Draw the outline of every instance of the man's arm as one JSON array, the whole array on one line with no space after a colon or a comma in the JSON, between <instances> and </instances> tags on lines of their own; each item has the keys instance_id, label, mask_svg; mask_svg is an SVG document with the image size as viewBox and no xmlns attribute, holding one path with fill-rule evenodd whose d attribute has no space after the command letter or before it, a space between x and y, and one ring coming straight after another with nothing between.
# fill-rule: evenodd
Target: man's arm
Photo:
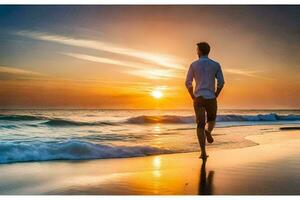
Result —
<instances>
[{"instance_id":1,"label":"man's arm","mask_svg":"<svg viewBox=\"0 0 300 200\"><path fill-rule=\"evenodd\" d=\"M216 74L217 82L217 89L215 93L216 98L218 97L222 90L224 86L224 78L222 70L220 64L218 70Z\"/></svg>"},{"instance_id":2,"label":"man's arm","mask_svg":"<svg viewBox=\"0 0 300 200\"><path fill-rule=\"evenodd\" d=\"M217 89L215 93L216 99L218 97L223 88L223 86L221 87L217 87Z\"/></svg>"},{"instance_id":3,"label":"man's arm","mask_svg":"<svg viewBox=\"0 0 300 200\"><path fill-rule=\"evenodd\" d=\"M189 89L188 87L188 91L190 95L193 100L195 99L195 97L193 93L193 87L190 87Z\"/></svg>"},{"instance_id":4,"label":"man's arm","mask_svg":"<svg viewBox=\"0 0 300 200\"><path fill-rule=\"evenodd\" d=\"M186 87L187 88L190 95L193 100L195 97L193 93L193 84L192 86L193 78L193 73L192 66L190 66L190 67L187 74L185 83Z\"/></svg>"}]
</instances>

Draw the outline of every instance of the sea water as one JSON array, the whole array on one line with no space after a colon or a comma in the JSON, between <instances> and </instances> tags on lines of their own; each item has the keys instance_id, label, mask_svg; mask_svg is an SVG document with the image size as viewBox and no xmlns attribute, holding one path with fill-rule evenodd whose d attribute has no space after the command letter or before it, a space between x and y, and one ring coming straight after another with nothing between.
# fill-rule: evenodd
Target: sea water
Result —
<instances>
[{"instance_id":1,"label":"sea water","mask_svg":"<svg viewBox=\"0 0 300 200\"><path fill-rule=\"evenodd\" d=\"M159 154L199 151L199 147L195 131L195 118L192 110L98 110L0 110L0 164L8 163L55 160L77 160L132 157ZM215 143L211 146L215 148L231 147L241 147L254 144L244 139L244 135L255 134L259 132L244 127L274 126L283 125L300 124L300 110L220 110L217 117L216 128L214 132L215 139Z\"/></svg>"}]
</instances>

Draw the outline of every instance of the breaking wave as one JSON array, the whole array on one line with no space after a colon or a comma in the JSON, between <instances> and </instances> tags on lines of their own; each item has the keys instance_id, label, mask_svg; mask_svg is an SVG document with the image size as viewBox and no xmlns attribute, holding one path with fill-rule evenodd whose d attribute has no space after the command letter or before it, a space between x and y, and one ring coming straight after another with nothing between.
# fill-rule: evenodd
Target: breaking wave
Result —
<instances>
[{"instance_id":1,"label":"breaking wave","mask_svg":"<svg viewBox=\"0 0 300 200\"><path fill-rule=\"evenodd\" d=\"M234 114L230 115L218 115L216 121L219 122L248 122L269 121L295 121L300 120L300 115L280 115L273 113L268 114L248 115L238 115ZM193 116L187 116L167 115L163 115L161 116L140 116L127 119L127 123L139 124L154 123L176 123L174 124L181 123L194 123L195 121L195 117Z\"/></svg>"},{"instance_id":2,"label":"breaking wave","mask_svg":"<svg viewBox=\"0 0 300 200\"><path fill-rule=\"evenodd\" d=\"M0 120L13 121L28 121L43 120L47 118L42 116L26 115L0 115Z\"/></svg>"},{"instance_id":3,"label":"breaking wave","mask_svg":"<svg viewBox=\"0 0 300 200\"><path fill-rule=\"evenodd\" d=\"M40 123L45 125L52 126L89 126L108 125L114 125L114 123L110 122L101 121L93 122L89 122L77 121L59 118L51 118L43 116L25 115L0 115L0 122L1 120L10 121L44 121ZM31 126L33 125L31 124L30 124Z\"/></svg>"},{"instance_id":4,"label":"breaking wave","mask_svg":"<svg viewBox=\"0 0 300 200\"><path fill-rule=\"evenodd\" d=\"M82 160L93 159L116 158L139 157L143 156L172 153L177 153L170 150L157 148L149 146L111 146L93 143L84 141L76 140L69 140L61 142L39 142L41 141L33 142L0 142L0 153L1 151L0 162L1 164L10 163L21 162L38 161L61 160Z\"/></svg>"},{"instance_id":5,"label":"breaking wave","mask_svg":"<svg viewBox=\"0 0 300 200\"><path fill-rule=\"evenodd\" d=\"M104 122L100 121L96 122L85 122L69 120L61 119L51 119L47 121L42 123L42 124L50 126L92 126L109 125L114 125L114 123L110 122Z\"/></svg>"},{"instance_id":6,"label":"breaking wave","mask_svg":"<svg viewBox=\"0 0 300 200\"><path fill-rule=\"evenodd\" d=\"M155 116L145 115L135 117L131 117L125 120L115 122L109 121L96 121L75 121L70 119L56 118L51 118L43 116L25 115L0 115L0 120L17 121L35 121L39 122L33 126L39 125L38 124L57 127L64 126L99 126L112 125L133 124L151 124L155 123L170 124L186 124L195 123L195 116L166 115L159 115ZM216 121L219 122L279 122L300 121L300 115L279 115L275 113L271 113L269 114L247 115L239 115L235 114L227 115L218 115Z\"/></svg>"}]
</instances>

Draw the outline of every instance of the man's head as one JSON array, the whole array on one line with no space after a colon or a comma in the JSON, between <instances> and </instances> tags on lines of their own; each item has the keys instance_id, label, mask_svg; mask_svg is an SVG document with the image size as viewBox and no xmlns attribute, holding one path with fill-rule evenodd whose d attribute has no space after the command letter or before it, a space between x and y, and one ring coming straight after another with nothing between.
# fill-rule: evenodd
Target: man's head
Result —
<instances>
[{"instance_id":1,"label":"man's head","mask_svg":"<svg viewBox=\"0 0 300 200\"><path fill-rule=\"evenodd\" d=\"M208 55L210 51L210 47L208 43L206 42L200 42L198 43L197 44L197 52L199 57L204 56L208 56Z\"/></svg>"}]
</instances>

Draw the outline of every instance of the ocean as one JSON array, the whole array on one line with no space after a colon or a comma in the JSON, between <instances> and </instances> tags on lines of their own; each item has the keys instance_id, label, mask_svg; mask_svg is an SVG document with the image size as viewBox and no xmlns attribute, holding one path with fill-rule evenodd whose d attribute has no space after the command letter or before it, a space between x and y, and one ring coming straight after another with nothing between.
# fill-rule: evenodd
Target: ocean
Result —
<instances>
[{"instance_id":1,"label":"ocean","mask_svg":"<svg viewBox=\"0 0 300 200\"><path fill-rule=\"evenodd\" d=\"M162 154L188 152L200 151L195 131L195 118L192 110L98 110L0 110L0 164L8 163L42 161L59 160L78 160L133 157ZM300 124L300 110L220 110L217 119L216 128L213 133L215 140L214 144L208 146L208 148L238 148L257 144L246 139L247 135L259 134L272 131L286 125L291 126L296 124Z\"/></svg>"}]
</instances>

